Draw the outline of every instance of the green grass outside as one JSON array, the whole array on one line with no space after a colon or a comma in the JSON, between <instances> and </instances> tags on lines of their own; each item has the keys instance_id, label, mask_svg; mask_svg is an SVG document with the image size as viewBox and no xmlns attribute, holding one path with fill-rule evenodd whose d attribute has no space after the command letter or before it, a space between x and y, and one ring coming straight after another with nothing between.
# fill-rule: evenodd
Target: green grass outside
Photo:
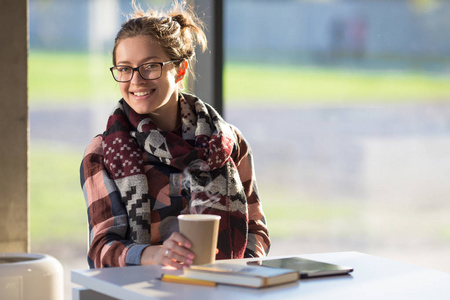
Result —
<instances>
[{"instance_id":1,"label":"green grass outside","mask_svg":"<svg viewBox=\"0 0 450 300\"><path fill-rule=\"evenodd\" d=\"M280 66L257 64L240 64L231 62L225 64L224 77L224 95L227 103L272 103L283 104L306 103L346 103L420 101L438 101L450 99L450 76L433 76L425 73L415 72L367 72L325 68L316 68L297 66ZM91 101L110 101L121 96L116 85L108 69L111 65L110 55L91 55L84 53L60 53L38 52L31 51L29 58L29 95L30 103L51 102L77 103Z\"/></svg>"},{"instance_id":2,"label":"green grass outside","mask_svg":"<svg viewBox=\"0 0 450 300\"><path fill-rule=\"evenodd\" d=\"M291 238L297 236L310 236L319 237L328 234L332 225L344 223L343 233L349 234L359 230L355 227L347 221L351 219L356 222L361 209L355 201L348 201L340 199L339 201L317 199L305 198L285 188L280 188L280 185L265 184L260 185L260 194L271 237L276 238Z\"/></svg>"},{"instance_id":3,"label":"green grass outside","mask_svg":"<svg viewBox=\"0 0 450 300\"><path fill-rule=\"evenodd\" d=\"M84 53L71 53L59 52L55 53L43 52L31 52L29 56L28 75L29 99L30 103L51 102L67 103L68 102L77 103L91 101L94 99L110 98L119 93L115 83L110 73L109 68L112 64L108 56L102 55L91 55Z\"/></svg>"},{"instance_id":4,"label":"green grass outside","mask_svg":"<svg viewBox=\"0 0 450 300\"><path fill-rule=\"evenodd\" d=\"M450 99L450 77L441 77L428 75L423 73L377 72L367 72L333 69L322 69L306 67L286 67L281 68L269 65L240 65L231 63L225 67L225 99L243 99L254 102L259 101L267 102L304 103L347 103L417 101L426 101Z\"/></svg>"},{"instance_id":5,"label":"green grass outside","mask_svg":"<svg viewBox=\"0 0 450 300\"><path fill-rule=\"evenodd\" d=\"M79 168L83 153L74 151L68 147L43 145L34 143L30 147L30 233L32 243L48 240L69 241L81 241L86 242L87 236L87 220L86 209L82 191L79 182Z\"/></svg>"}]
</instances>

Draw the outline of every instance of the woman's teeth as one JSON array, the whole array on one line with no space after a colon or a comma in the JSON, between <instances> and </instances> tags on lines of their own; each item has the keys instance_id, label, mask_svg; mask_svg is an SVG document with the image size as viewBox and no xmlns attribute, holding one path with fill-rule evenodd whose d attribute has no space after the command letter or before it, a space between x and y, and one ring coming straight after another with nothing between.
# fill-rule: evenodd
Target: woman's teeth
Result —
<instances>
[{"instance_id":1,"label":"woman's teeth","mask_svg":"<svg viewBox=\"0 0 450 300\"><path fill-rule=\"evenodd\" d=\"M134 92L134 95L139 96L143 96L148 95L152 92L150 91L147 91L143 92Z\"/></svg>"}]
</instances>

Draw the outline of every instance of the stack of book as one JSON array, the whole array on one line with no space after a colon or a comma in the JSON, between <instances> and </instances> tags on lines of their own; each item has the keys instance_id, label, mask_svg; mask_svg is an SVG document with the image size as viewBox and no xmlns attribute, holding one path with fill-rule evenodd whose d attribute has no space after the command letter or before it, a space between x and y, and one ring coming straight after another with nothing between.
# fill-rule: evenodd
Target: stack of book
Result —
<instances>
[{"instance_id":1,"label":"stack of book","mask_svg":"<svg viewBox=\"0 0 450 300\"><path fill-rule=\"evenodd\" d=\"M352 267L339 265L297 257L283 257L285 258L265 259L258 259L247 262L247 265L228 263L216 263L205 265L195 266L185 269L184 274L180 276L163 275L162 280L165 281L213 286L218 283L258 288L293 282L303 278L311 278L325 276L343 275L347 276L354 271Z\"/></svg>"},{"instance_id":2,"label":"stack of book","mask_svg":"<svg viewBox=\"0 0 450 300\"><path fill-rule=\"evenodd\" d=\"M225 263L215 263L206 265L194 266L184 269L184 274L177 276L165 274L162 278L163 281L195 284L209 286L215 286L217 283L257 288L267 287L277 285L298 281L300 277L300 275L297 271L286 269L261 266L245 265Z\"/></svg>"}]
</instances>

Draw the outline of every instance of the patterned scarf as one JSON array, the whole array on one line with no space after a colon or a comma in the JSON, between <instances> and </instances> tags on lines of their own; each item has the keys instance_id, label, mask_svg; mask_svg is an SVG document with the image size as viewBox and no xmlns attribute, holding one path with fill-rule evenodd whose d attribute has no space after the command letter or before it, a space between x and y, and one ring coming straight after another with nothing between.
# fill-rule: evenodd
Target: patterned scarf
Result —
<instances>
[{"instance_id":1,"label":"patterned scarf","mask_svg":"<svg viewBox=\"0 0 450 300\"><path fill-rule=\"evenodd\" d=\"M231 157L232 152L236 144L236 136L230 127L212 107L190 94L180 94L179 101L181 120L181 136L171 132L159 130L147 115L138 115L122 98L108 120L107 129L103 136L103 144L104 164L114 180L121 194L122 201L126 205L132 238L138 243L149 244L151 239L150 225L151 207L148 191L152 178L148 178L144 170L146 162L157 160L165 164L176 168L187 177L186 186L190 193L189 205L184 213L204 213L221 215L220 221L217 259L238 258L244 257L248 232L248 210L246 196L235 164Z\"/></svg>"}]
</instances>

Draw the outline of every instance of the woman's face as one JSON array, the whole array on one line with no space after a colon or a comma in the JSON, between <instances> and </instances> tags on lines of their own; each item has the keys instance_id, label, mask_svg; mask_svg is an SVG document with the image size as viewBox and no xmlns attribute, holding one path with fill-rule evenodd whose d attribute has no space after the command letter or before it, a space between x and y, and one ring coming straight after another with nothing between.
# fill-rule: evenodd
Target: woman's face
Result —
<instances>
[{"instance_id":1,"label":"woman's face","mask_svg":"<svg viewBox=\"0 0 450 300\"><path fill-rule=\"evenodd\" d=\"M184 78L184 72L180 72L180 76L177 70L172 63L162 66L162 74L160 78L152 80L143 79L136 70L130 82L119 82L120 91L123 98L133 110L140 114L146 114L156 119L161 116L168 116L168 114L176 114L178 109L177 102L177 96L178 92L177 83ZM138 36L121 40L116 48L116 65L123 65L135 68L145 63L170 61L170 59L160 45L151 36Z\"/></svg>"}]
</instances>

